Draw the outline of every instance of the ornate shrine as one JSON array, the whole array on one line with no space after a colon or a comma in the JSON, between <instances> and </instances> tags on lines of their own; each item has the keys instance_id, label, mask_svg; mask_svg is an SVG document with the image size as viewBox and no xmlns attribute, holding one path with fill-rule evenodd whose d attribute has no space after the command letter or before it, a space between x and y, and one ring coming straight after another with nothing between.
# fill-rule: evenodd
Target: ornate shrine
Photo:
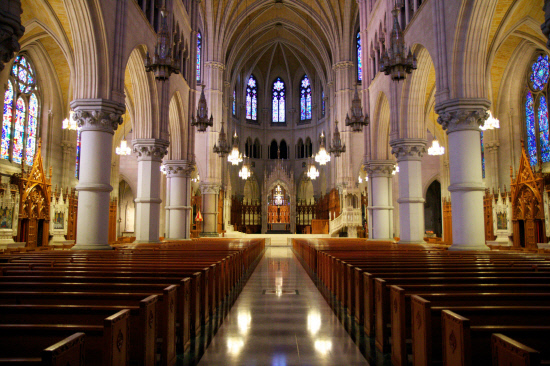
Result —
<instances>
[{"instance_id":1,"label":"ornate shrine","mask_svg":"<svg viewBox=\"0 0 550 366\"><path fill-rule=\"evenodd\" d=\"M515 178L511 169L511 193L513 236L513 248L537 249L537 243L546 243L544 205L543 193L547 174L543 174L540 168L538 172L534 172L530 164L522 141L522 151L520 161L519 169Z\"/></svg>"},{"instance_id":2,"label":"ornate shrine","mask_svg":"<svg viewBox=\"0 0 550 366\"><path fill-rule=\"evenodd\" d=\"M48 245L50 217L51 185L51 179L52 173L50 167L50 175L48 179L44 172L41 151L41 141L39 141L38 148L34 158L34 162L30 172L25 171L23 163L21 173L12 175L12 183L17 185L19 189L20 202L19 209L19 228L17 238L17 242L27 242L26 247L35 247Z\"/></svg>"}]
</instances>

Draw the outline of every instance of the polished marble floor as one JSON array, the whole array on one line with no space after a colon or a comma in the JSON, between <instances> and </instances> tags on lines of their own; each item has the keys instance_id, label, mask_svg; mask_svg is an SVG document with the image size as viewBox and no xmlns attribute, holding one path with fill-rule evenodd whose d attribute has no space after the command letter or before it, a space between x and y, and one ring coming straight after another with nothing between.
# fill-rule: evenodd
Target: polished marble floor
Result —
<instances>
[{"instance_id":1,"label":"polished marble floor","mask_svg":"<svg viewBox=\"0 0 550 366\"><path fill-rule=\"evenodd\" d=\"M294 255L290 247L269 247L203 355L199 363L200 366L229 365L269 365L273 366L296 365L369 365L361 353Z\"/></svg>"}]
</instances>

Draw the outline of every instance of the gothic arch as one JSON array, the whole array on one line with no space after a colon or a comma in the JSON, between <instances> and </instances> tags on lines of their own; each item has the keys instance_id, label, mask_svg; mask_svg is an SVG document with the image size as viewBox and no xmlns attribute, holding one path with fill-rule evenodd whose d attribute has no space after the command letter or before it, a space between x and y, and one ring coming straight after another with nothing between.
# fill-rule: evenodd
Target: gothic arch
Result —
<instances>
[{"instance_id":1,"label":"gothic arch","mask_svg":"<svg viewBox=\"0 0 550 366\"><path fill-rule=\"evenodd\" d=\"M389 102L386 96L383 92L380 92L375 105L373 124L375 125L371 143L373 144L373 154L372 159L377 160L385 160L389 158L389 139L390 117L390 107Z\"/></svg>"}]
</instances>

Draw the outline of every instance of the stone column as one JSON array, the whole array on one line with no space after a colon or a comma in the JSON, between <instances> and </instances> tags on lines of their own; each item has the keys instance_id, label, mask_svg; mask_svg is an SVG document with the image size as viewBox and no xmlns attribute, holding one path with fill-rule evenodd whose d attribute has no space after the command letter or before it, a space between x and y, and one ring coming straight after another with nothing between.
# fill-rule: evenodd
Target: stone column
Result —
<instances>
[{"instance_id":1,"label":"stone column","mask_svg":"<svg viewBox=\"0 0 550 366\"><path fill-rule=\"evenodd\" d=\"M367 168L369 178L369 182L371 186L368 210L371 211L372 219L372 229L370 235L370 239L377 240L393 240L393 230L392 217L393 213L392 198L392 172L396 163L389 160L371 160Z\"/></svg>"},{"instance_id":2,"label":"stone column","mask_svg":"<svg viewBox=\"0 0 550 366\"><path fill-rule=\"evenodd\" d=\"M488 117L487 109L490 101L480 100L469 100L465 102L453 100L439 106L437 111L439 115L438 121L447 132L448 138L450 173L450 185L448 189L451 193L452 209L452 225L453 245L448 249L453 250L488 250L485 241L483 209L483 197L485 189L482 178L480 134L480 126Z\"/></svg>"},{"instance_id":3,"label":"stone column","mask_svg":"<svg viewBox=\"0 0 550 366\"><path fill-rule=\"evenodd\" d=\"M406 244L413 243L418 244L424 243L424 201L422 189L421 159L426 151L426 140L422 139L399 139L391 142L392 149L392 153L396 156L399 167L399 197L397 201L399 204L400 244Z\"/></svg>"},{"instance_id":4,"label":"stone column","mask_svg":"<svg viewBox=\"0 0 550 366\"><path fill-rule=\"evenodd\" d=\"M160 202L161 204L160 191L161 173L160 169L162 158L167 154L168 141L156 139L136 139L132 141L134 151L137 155L138 165L138 182L136 204L136 221L135 230L137 243L152 242L159 242L159 236Z\"/></svg>"},{"instance_id":5,"label":"stone column","mask_svg":"<svg viewBox=\"0 0 550 366\"><path fill-rule=\"evenodd\" d=\"M167 180L167 196L169 196L169 201L166 207L166 216L168 224L167 238L181 240L190 239L191 217L192 213L191 200L191 173L193 169L193 163L186 160L172 160L163 162L166 168Z\"/></svg>"},{"instance_id":6,"label":"stone column","mask_svg":"<svg viewBox=\"0 0 550 366\"><path fill-rule=\"evenodd\" d=\"M486 177L487 187L497 189L497 191L500 186L499 179L499 171L498 150L500 144L497 140L484 143L486 155Z\"/></svg>"},{"instance_id":7,"label":"stone column","mask_svg":"<svg viewBox=\"0 0 550 366\"><path fill-rule=\"evenodd\" d=\"M202 211L203 221L203 231L200 236L207 237L218 237L217 227L218 203L218 195L221 187L217 184L202 183L200 186L202 197Z\"/></svg>"},{"instance_id":8,"label":"stone column","mask_svg":"<svg viewBox=\"0 0 550 366\"><path fill-rule=\"evenodd\" d=\"M106 249L112 249L108 244L109 205L112 188L110 184L112 145L114 131L122 121L121 117L124 111L124 105L109 100L95 99L79 99L71 102L71 107L75 112L74 116L81 131L81 145L79 182L76 189L79 193L77 228L77 241L73 249L77 250Z\"/></svg>"}]
</instances>

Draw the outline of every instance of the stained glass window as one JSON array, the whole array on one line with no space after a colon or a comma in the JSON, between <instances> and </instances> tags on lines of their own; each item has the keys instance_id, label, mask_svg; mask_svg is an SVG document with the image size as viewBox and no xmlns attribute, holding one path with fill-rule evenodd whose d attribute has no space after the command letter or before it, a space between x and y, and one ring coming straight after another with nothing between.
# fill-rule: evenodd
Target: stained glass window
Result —
<instances>
[{"instance_id":1,"label":"stained glass window","mask_svg":"<svg viewBox=\"0 0 550 366\"><path fill-rule=\"evenodd\" d=\"M541 55L537 57L537 61L533 63L532 67L532 71L530 79L532 83L534 91L542 90L548 81L549 75L549 60L548 55Z\"/></svg>"},{"instance_id":2,"label":"stained glass window","mask_svg":"<svg viewBox=\"0 0 550 366\"><path fill-rule=\"evenodd\" d=\"M324 89L322 92L322 116L325 116L325 98Z\"/></svg>"},{"instance_id":3,"label":"stained glass window","mask_svg":"<svg viewBox=\"0 0 550 366\"><path fill-rule=\"evenodd\" d=\"M312 118L311 107L311 100L312 96L310 80L305 74L301 81L300 86L300 97L301 115L300 119L303 121L305 120L309 120Z\"/></svg>"},{"instance_id":4,"label":"stained glass window","mask_svg":"<svg viewBox=\"0 0 550 366\"><path fill-rule=\"evenodd\" d=\"M482 130L480 134L481 152L482 172L482 177L485 178L485 162L484 149L483 140L484 134Z\"/></svg>"},{"instance_id":5,"label":"stained glass window","mask_svg":"<svg viewBox=\"0 0 550 366\"><path fill-rule=\"evenodd\" d=\"M77 134L76 153L76 159L75 176L78 180L79 178L79 168L80 164L81 144L81 133L80 128L78 131L77 129Z\"/></svg>"},{"instance_id":6,"label":"stained glass window","mask_svg":"<svg viewBox=\"0 0 550 366\"><path fill-rule=\"evenodd\" d=\"M19 164L23 161L28 165L32 165L36 148L36 143L38 130L39 112L39 102L36 92L36 78L34 70L28 59L22 55L18 55L15 59L11 69L11 73L8 80L8 87L4 96L4 104L2 128L1 155L1 159L10 160L14 163Z\"/></svg>"},{"instance_id":7,"label":"stained glass window","mask_svg":"<svg viewBox=\"0 0 550 366\"><path fill-rule=\"evenodd\" d=\"M535 166L537 163L537 146L536 142L535 121L535 117L534 100L531 91L528 91L526 101L526 118L527 140L527 152L529 156L530 164Z\"/></svg>"},{"instance_id":8,"label":"stained glass window","mask_svg":"<svg viewBox=\"0 0 550 366\"><path fill-rule=\"evenodd\" d=\"M258 88L257 81L254 75L250 75L247 83L246 94L246 119L256 121L257 119L257 106Z\"/></svg>"},{"instance_id":9,"label":"stained glass window","mask_svg":"<svg viewBox=\"0 0 550 366\"><path fill-rule=\"evenodd\" d=\"M201 58L202 42L202 38L201 33L197 33L197 50L196 69L196 75L197 81L201 81Z\"/></svg>"},{"instance_id":10,"label":"stained glass window","mask_svg":"<svg viewBox=\"0 0 550 366\"><path fill-rule=\"evenodd\" d=\"M234 117L236 114L236 92L234 89L233 94L232 109L232 113Z\"/></svg>"},{"instance_id":11,"label":"stained glass window","mask_svg":"<svg viewBox=\"0 0 550 366\"><path fill-rule=\"evenodd\" d=\"M12 126L12 122L13 108L12 108L14 97L14 93L12 83L8 79L8 87L5 93L4 102L3 118L2 129L1 152L1 159L9 159L10 155L11 130Z\"/></svg>"},{"instance_id":12,"label":"stained glass window","mask_svg":"<svg viewBox=\"0 0 550 366\"><path fill-rule=\"evenodd\" d=\"M35 153L36 141L37 128L38 108L38 101L36 95L32 94L29 100L28 118L26 135L27 140L26 145L27 146L26 153L26 165L32 166L34 158Z\"/></svg>"},{"instance_id":13,"label":"stained glass window","mask_svg":"<svg viewBox=\"0 0 550 366\"><path fill-rule=\"evenodd\" d=\"M526 134L527 145L526 147L529 160L531 165L536 165L540 161L544 163L550 162L550 151L548 109L548 97L547 92L550 73L550 64L548 56L541 54L536 57L529 70L528 87L525 102Z\"/></svg>"},{"instance_id":14,"label":"stained glass window","mask_svg":"<svg viewBox=\"0 0 550 366\"><path fill-rule=\"evenodd\" d=\"M273 122L285 122L285 84L279 76L273 83L272 96L272 101L273 119L272 117Z\"/></svg>"},{"instance_id":15,"label":"stained glass window","mask_svg":"<svg viewBox=\"0 0 550 366\"><path fill-rule=\"evenodd\" d=\"M357 75L358 81L362 81L362 58L361 54L362 50L360 33L358 31L357 34L356 38L357 56Z\"/></svg>"}]
</instances>

